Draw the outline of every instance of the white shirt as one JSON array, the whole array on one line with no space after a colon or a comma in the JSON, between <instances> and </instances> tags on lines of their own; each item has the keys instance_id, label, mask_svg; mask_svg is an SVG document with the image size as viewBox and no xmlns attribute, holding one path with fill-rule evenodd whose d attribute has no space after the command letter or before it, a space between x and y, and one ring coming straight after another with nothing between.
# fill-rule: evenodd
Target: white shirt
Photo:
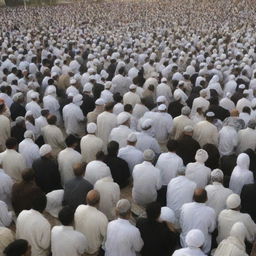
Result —
<instances>
[{"instance_id":1,"label":"white shirt","mask_svg":"<svg viewBox=\"0 0 256 256\"><path fill-rule=\"evenodd\" d=\"M190 202L192 203L187 203L182 206L180 216L180 226L182 230L182 232L180 236L181 240L181 244L183 248L187 246L185 240L185 238L188 232L193 229L198 229L202 231L205 237L205 242L203 246L203 250L206 254L210 251L211 247L211 234L214 230L216 225L216 216L214 210L211 208L202 203Z\"/></svg>"},{"instance_id":2,"label":"white shirt","mask_svg":"<svg viewBox=\"0 0 256 256\"><path fill-rule=\"evenodd\" d=\"M145 205L156 200L157 198L157 190L161 189L162 184L161 179L160 170L152 165L149 161L145 161L144 162L135 166L133 170L133 183L132 196L134 200L136 203L141 205Z\"/></svg>"},{"instance_id":3,"label":"white shirt","mask_svg":"<svg viewBox=\"0 0 256 256\"><path fill-rule=\"evenodd\" d=\"M19 215L17 219L16 226L16 239L23 239L27 240L31 247L32 255L33 256L49 256L50 242L51 228L49 223L46 219L42 214L35 210L31 209L32 210L23 210Z\"/></svg>"},{"instance_id":4,"label":"white shirt","mask_svg":"<svg viewBox=\"0 0 256 256\"><path fill-rule=\"evenodd\" d=\"M82 205L78 206L75 212L75 229L80 232L84 234L88 242L88 249L86 249L86 253L93 254L97 252L106 236L108 221L106 216L101 212L94 207L87 205Z\"/></svg>"},{"instance_id":5,"label":"white shirt","mask_svg":"<svg viewBox=\"0 0 256 256\"><path fill-rule=\"evenodd\" d=\"M4 202L8 205L9 209L11 206L11 195L12 191L13 181L4 171L4 170L0 168L0 200Z\"/></svg>"},{"instance_id":6,"label":"white shirt","mask_svg":"<svg viewBox=\"0 0 256 256\"><path fill-rule=\"evenodd\" d=\"M86 238L83 234L79 232L74 230L75 229L71 226L55 226L52 228L51 235L51 246L52 256L79 256L83 254L87 248L88 247Z\"/></svg>"},{"instance_id":7,"label":"white shirt","mask_svg":"<svg viewBox=\"0 0 256 256\"><path fill-rule=\"evenodd\" d=\"M191 180L195 182L197 184L197 188L204 188L208 183L210 179L211 169L207 167L203 164L199 162L195 162L193 163L189 163L186 167L186 177Z\"/></svg>"},{"instance_id":8,"label":"white shirt","mask_svg":"<svg viewBox=\"0 0 256 256\"><path fill-rule=\"evenodd\" d=\"M47 125L48 125L47 119L43 116L41 116L35 119L35 125L40 132L41 135L41 132L42 128L46 126Z\"/></svg>"},{"instance_id":9,"label":"white shirt","mask_svg":"<svg viewBox=\"0 0 256 256\"><path fill-rule=\"evenodd\" d=\"M73 170L74 165L81 162L82 161L82 157L80 153L73 149L74 148L67 147L67 148L59 152L57 159L58 161L58 165L60 173L62 184L63 185L68 181L75 177Z\"/></svg>"},{"instance_id":10,"label":"white shirt","mask_svg":"<svg viewBox=\"0 0 256 256\"><path fill-rule=\"evenodd\" d=\"M12 242L14 241L14 237L13 232L9 229L4 227L0 227L0 238L1 236L0 243L0 255L2 256L4 255L3 252L6 247Z\"/></svg>"},{"instance_id":11,"label":"white shirt","mask_svg":"<svg viewBox=\"0 0 256 256\"><path fill-rule=\"evenodd\" d=\"M106 90L106 89L102 91L100 97L100 98L104 100L105 104L108 103L115 101L113 99L113 94L110 90Z\"/></svg>"},{"instance_id":12,"label":"white shirt","mask_svg":"<svg viewBox=\"0 0 256 256\"><path fill-rule=\"evenodd\" d=\"M96 190L100 193L100 197L99 210L105 214L109 220L111 220L115 219L115 210L116 204L120 198L120 189L118 184L114 182L112 178L110 177L106 177L99 180L95 183L94 188Z\"/></svg>"},{"instance_id":13,"label":"white shirt","mask_svg":"<svg viewBox=\"0 0 256 256\"><path fill-rule=\"evenodd\" d=\"M11 136L11 126L9 118L8 118L2 114L0 116L0 124L1 122L0 129L0 150L4 150L6 148L5 144L7 139Z\"/></svg>"},{"instance_id":14,"label":"white shirt","mask_svg":"<svg viewBox=\"0 0 256 256\"><path fill-rule=\"evenodd\" d=\"M124 105L128 104L132 105L133 108L136 104L137 104L141 102L139 95L138 95L135 93L130 91L126 93L125 93L123 97L123 103Z\"/></svg>"},{"instance_id":15,"label":"white shirt","mask_svg":"<svg viewBox=\"0 0 256 256\"><path fill-rule=\"evenodd\" d=\"M186 203L192 202L195 188L196 188L196 183L195 183L184 176L180 176L173 178L169 183L167 187L166 200L167 198L167 207L168 207L174 211L177 219L179 219L180 211L181 207Z\"/></svg>"},{"instance_id":16,"label":"white shirt","mask_svg":"<svg viewBox=\"0 0 256 256\"><path fill-rule=\"evenodd\" d=\"M97 160L93 160L95 161L91 161L86 167L84 178L88 181L93 185L94 185L96 181L102 178L110 176L111 177L112 177L110 169L104 162Z\"/></svg>"},{"instance_id":17,"label":"white shirt","mask_svg":"<svg viewBox=\"0 0 256 256\"><path fill-rule=\"evenodd\" d=\"M192 248L186 247L188 248L184 248L176 250L172 256L207 256L207 255L203 253L203 252L200 248L190 247Z\"/></svg>"},{"instance_id":18,"label":"white shirt","mask_svg":"<svg viewBox=\"0 0 256 256\"><path fill-rule=\"evenodd\" d=\"M118 219L113 221L108 224L107 231L107 239L105 245L105 256L136 256L136 252L138 252L142 249L143 245L144 244L139 231L135 226L131 225L129 221L127 220L118 218Z\"/></svg>"},{"instance_id":19,"label":"white shirt","mask_svg":"<svg viewBox=\"0 0 256 256\"><path fill-rule=\"evenodd\" d=\"M6 227L10 226L10 225L12 221L12 212L9 212L8 209L7 204L5 202L1 201L0 201L0 227Z\"/></svg>"},{"instance_id":20,"label":"white shirt","mask_svg":"<svg viewBox=\"0 0 256 256\"><path fill-rule=\"evenodd\" d=\"M32 101L26 104L26 111L31 111L33 115L34 118L37 118L41 116L41 108L37 102L36 101Z\"/></svg>"},{"instance_id":21,"label":"white shirt","mask_svg":"<svg viewBox=\"0 0 256 256\"><path fill-rule=\"evenodd\" d=\"M184 127L189 125L193 127L194 126L194 122L189 117L184 115L182 115L175 117L173 120L173 128L172 133L173 137L175 140L179 139L182 134L183 134L184 128Z\"/></svg>"},{"instance_id":22,"label":"white shirt","mask_svg":"<svg viewBox=\"0 0 256 256\"><path fill-rule=\"evenodd\" d=\"M162 182L163 185L168 185L168 184L172 178L176 177L177 171L184 166L183 161L176 153L170 152L165 152L167 153L163 153L160 155L156 164L156 166L160 171Z\"/></svg>"},{"instance_id":23,"label":"white shirt","mask_svg":"<svg viewBox=\"0 0 256 256\"><path fill-rule=\"evenodd\" d=\"M119 146L119 148L123 147L127 145L127 138L130 133L132 133L132 131L128 126L124 125L120 125L117 127L112 129L112 130L109 136L109 141L114 141L118 142Z\"/></svg>"},{"instance_id":24,"label":"white shirt","mask_svg":"<svg viewBox=\"0 0 256 256\"><path fill-rule=\"evenodd\" d=\"M219 132L219 146L218 148L221 155L230 155L234 153L235 149L238 144L238 136L237 132L234 127L228 126L224 126Z\"/></svg>"},{"instance_id":25,"label":"white shirt","mask_svg":"<svg viewBox=\"0 0 256 256\"><path fill-rule=\"evenodd\" d=\"M250 148L253 150L255 150L256 146L256 130L248 127L244 129L243 129L238 132L238 140L237 153L241 153L245 151L246 149Z\"/></svg>"},{"instance_id":26,"label":"white shirt","mask_svg":"<svg viewBox=\"0 0 256 256\"><path fill-rule=\"evenodd\" d=\"M134 166L143 162L144 158L143 157L143 153L135 147L130 145L128 145L119 149L118 156L127 162L129 167L130 173L132 173Z\"/></svg>"},{"instance_id":27,"label":"white shirt","mask_svg":"<svg viewBox=\"0 0 256 256\"><path fill-rule=\"evenodd\" d=\"M31 168L34 161L35 160L39 158L40 158L39 149L38 145L34 143L34 141L33 140L29 138L25 138L22 142L20 142L18 150L19 152L24 158L25 159L27 168Z\"/></svg>"}]
</instances>

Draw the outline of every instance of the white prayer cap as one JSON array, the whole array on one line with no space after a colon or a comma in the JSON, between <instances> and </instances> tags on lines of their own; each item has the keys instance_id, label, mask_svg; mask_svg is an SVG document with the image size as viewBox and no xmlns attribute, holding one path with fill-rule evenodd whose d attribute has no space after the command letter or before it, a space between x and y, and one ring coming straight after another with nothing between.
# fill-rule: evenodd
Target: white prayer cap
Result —
<instances>
[{"instance_id":1,"label":"white prayer cap","mask_svg":"<svg viewBox=\"0 0 256 256\"><path fill-rule=\"evenodd\" d=\"M128 212L131 208L131 203L126 199L122 199L118 201L116 205L116 210L117 210L119 214L123 214L128 213Z\"/></svg>"},{"instance_id":2,"label":"white prayer cap","mask_svg":"<svg viewBox=\"0 0 256 256\"><path fill-rule=\"evenodd\" d=\"M215 116L214 112L210 111L206 113L206 116L209 117L214 117Z\"/></svg>"},{"instance_id":3,"label":"white prayer cap","mask_svg":"<svg viewBox=\"0 0 256 256\"><path fill-rule=\"evenodd\" d=\"M91 92L92 90L93 85L90 83L86 83L83 88L83 92Z\"/></svg>"},{"instance_id":4,"label":"white prayer cap","mask_svg":"<svg viewBox=\"0 0 256 256\"><path fill-rule=\"evenodd\" d=\"M249 95L249 90L245 89L243 92L243 94L245 94Z\"/></svg>"},{"instance_id":5,"label":"white prayer cap","mask_svg":"<svg viewBox=\"0 0 256 256\"><path fill-rule=\"evenodd\" d=\"M52 72L51 74L51 78L52 78L58 75L58 73L56 72Z\"/></svg>"},{"instance_id":6,"label":"white prayer cap","mask_svg":"<svg viewBox=\"0 0 256 256\"><path fill-rule=\"evenodd\" d=\"M184 127L183 130L185 132L193 132L194 128L193 130L193 126L189 125L188 125Z\"/></svg>"},{"instance_id":7,"label":"white prayer cap","mask_svg":"<svg viewBox=\"0 0 256 256\"><path fill-rule=\"evenodd\" d=\"M160 104L162 105L158 106L158 110L161 111L165 111L167 108L165 104Z\"/></svg>"},{"instance_id":8,"label":"white prayer cap","mask_svg":"<svg viewBox=\"0 0 256 256\"><path fill-rule=\"evenodd\" d=\"M74 97L76 95L72 92L69 92L67 96L70 98L70 97Z\"/></svg>"},{"instance_id":9,"label":"white prayer cap","mask_svg":"<svg viewBox=\"0 0 256 256\"><path fill-rule=\"evenodd\" d=\"M39 153L41 157L42 157L52 152L52 148L49 144L45 144L41 146L39 150Z\"/></svg>"},{"instance_id":10,"label":"white prayer cap","mask_svg":"<svg viewBox=\"0 0 256 256\"><path fill-rule=\"evenodd\" d=\"M25 118L29 116L33 116L33 113L31 111L27 111L25 115Z\"/></svg>"},{"instance_id":11,"label":"white prayer cap","mask_svg":"<svg viewBox=\"0 0 256 256\"><path fill-rule=\"evenodd\" d=\"M226 205L228 209L235 209L239 207L241 203L241 201L240 196L234 193L229 196L228 197L226 201Z\"/></svg>"},{"instance_id":12,"label":"white prayer cap","mask_svg":"<svg viewBox=\"0 0 256 256\"><path fill-rule=\"evenodd\" d=\"M29 138L34 139L35 138L34 135L33 131L29 130L27 130L24 134L24 138Z\"/></svg>"},{"instance_id":13,"label":"white prayer cap","mask_svg":"<svg viewBox=\"0 0 256 256\"><path fill-rule=\"evenodd\" d=\"M39 93L37 92L32 92L31 95L31 99L39 99Z\"/></svg>"},{"instance_id":14,"label":"white prayer cap","mask_svg":"<svg viewBox=\"0 0 256 256\"><path fill-rule=\"evenodd\" d=\"M127 141L130 142L136 142L137 141L137 137L135 133L130 133L127 138Z\"/></svg>"},{"instance_id":15,"label":"white prayer cap","mask_svg":"<svg viewBox=\"0 0 256 256\"><path fill-rule=\"evenodd\" d=\"M105 89L110 89L112 85L112 82L111 81L107 81L105 84Z\"/></svg>"},{"instance_id":16,"label":"white prayer cap","mask_svg":"<svg viewBox=\"0 0 256 256\"><path fill-rule=\"evenodd\" d=\"M107 79L109 75L105 70L103 70L100 72L100 76L103 78Z\"/></svg>"},{"instance_id":17,"label":"white prayer cap","mask_svg":"<svg viewBox=\"0 0 256 256\"><path fill-rule=\"evenodd\" d=\"M154 160L155 156L155 153L150 149L146 149L143 154L145 162L146 161L150 161Z\"/></svg>"},{"instance_id":18,"label":"white prayer cap","mask_svg":"<svg viewBox=\"0 0 256 256\"><path fill-rule=\"evenodd\" d=\"M57 58L54 62L54 65L60 64L62 62L58 59Z\"/></svg>"},{"instance_id":19,"label":"white prayer cap","mask_svg":"<svg viewBox=\"0 0 256 256\"><path fill-rule=\"evenodd\" d=\"M206 89L202 89L200 92L200 96L202 97L206 97L207 95L207 90Z\"/></svg>"},{"instance_id":20,"label":"white prayer cap","mask_svg":"<svg viewBox=\"0 0 256 256\"><path fill-rule=\"evenodd\" d=\"M161 207L161 211L160 218L162 221L166 221L174 224L176 221L175 214L173 210L168 207Z\"/></svg>"},{"instance_id":21,"label":"white prayer cap","mask_svg":"<svg viewBox=\"0 0 256 256\"><path fill-rule=\"evenodd\" d=\"M55 86L51 85L47 87L45 93L45 95L53 94L56 93L56 89Z\"/></svg>"},{"instance_id":22,"label":"white prayer cap","mask_svg":"<svg viewBox=\"0 0 256 256\"><path fill-rule=\"evenodd\" d=\"M245 85L244 84L240 84L238 88L241 89L245 89Z\"/></svg>"},{"instance_id":23,"label":"white prayer cap","mask_svg":"<svg viewBox=\"0 0 256 256\"><path fill-rule=\"evenodd\" d=\"M138 87L134 84L131 84L129 87L130 90L133 90L137 88Z\"/></svg>"},{"instance_id":24,"label":"white prayer cap","mask_svg":"<svg viewBox=\"0 0 256 256\"><path fill-rule=\"evenodd\" d=\"M183 115L189 116L191 112L191 110L188 106L184 106L183 108L182 106L181 113Z\"/></svg>"},{"instance_id":25,"label":"white prayer cap","mask_svg":"<svg viewBox=\"0 0 256 256\"><path fill-rule=\"evenodd\" d=\"M201 230L197 229L193 229L191 230L187 233L187 234L185 239L186 243L188 246L189 247L194 247L199 248L204 244L205 240L204 234L203 234Z\"/></svg>"},{"instance_id":26,"label":"white prayer cap","mask_svg":"<svg viewBox=\"0 0 256 256\"><path fill-rule=\"evenodd\" d=\"M147 129L151 127L152 127L153 121L151 119L147 119L143 121L141 125L142 130L143 129Z\"/></svg>"},{"instance_id":27,"label":"white prayer cap","mask_svg":"<svg viewBox=\"0 0 256 256\"><path fill-rule=\"evenodd\" d=\"M206 162L208 158L208 154L207 151L203 150L204 149L201 149L197 150L195 157L195 159L197 162L204 163Z\"/></svg>"},{"instance_id":28,"label":"white prayer cap","mask_svg":"<svg viewBox=\"0 0 256 256\"><path fill-rule=\"evenodd\" d=\"M244 224L241 222L236 222L232 227L230 232L230 236L232 236L238 238L239 238L240 241L244 241L245 238L247 233L248 233L246 228Z\"/></svg>"},{"instance_id":29,"label":"white prayer cap","mask_svg":"<svg viewBox=\"0 0 256 256\"><path fill-rule=\"evenodd\" d=\"M20 92L16 93L15 93L12 98L14 100L12 101L16 101L15 102L23 96L24 95Z\"/></svg>"},{"instance_id":30,"label":"white prayer cap","mask_svg":"<svg viewBox=\"0 0 256 256\"><path fill-rule=\"evenodd\" d=\"M15 120L16 124L19 123L20 123L26 120L25 119L23 116L18 116L18 118L17 116Z\"/></svg>"},{"instance_id":31,"label":"white prayer cap","mask_svg":"<svg viewBox=\"0 0 256 256\"><path fill-rule=\"evenodd\" d=\"M101 106L105 104L105 102L102 98L98 98L95 102L95 105L100 105Z\"/></svg>"},{"instance_id":32,"label":"white prayer cap","mask_svg":"<svg viewBox=\"0 0 256 256\"><path fill-rule=\"evenodd\" d=\"M167 80L164 76L161 80L161 83L166 83L167 81Z\"/></svg>"},{"instance_id":33,"label":"white prayer cap","mask_svg":"<svg viewBox=\"0 0 256 256\"><path fill-rule=\"evenodd\" d=\"M164 96L160 96L158 97L157 98L157 103L165 103L166 101L166 97Z\"/></svg>"},{"instance_id":34,"label":"white prayer cap","mask_svg":"<svg viewBox=\"0 0 256 256\"><path fill-rule=\"evenodd\" d=\"M176 101L177 101L181 99L181 93L177 90L175 90L173 96Z\"/></svg>"},{"instance_id":35,"label":"white prayer cap","mask_svg":"<svg viewBox=\"0 0 256 256\"><path fill-rule=\"evenodd\" d=\"M94 59L94 55L93 54L89 54L88 56L88 60L90 60Z\"/></svg>"},{"instance_id":36,"label":"white prayer cap","mask_svg":"<svg viewBox=\"0 0 256 256\"><path fill-rule=\"evenodd\" d=\"M76 84L77 80L76 82L76 79L72 78L70 80L70 84L72 85Z\"/></svg>"},{"instance_id":37,"label":"white prayer cap","mask_svg":"<svg viewBox=\"0 0 256 256\"><path fill-rule=\"evenodd\" d=\"M117 117L117 121L118 125L120 125L124 123L128 120L130 119L130 115L128 114L129 113L124 112L120 113Z\"/></svg>"},{"instance_id":38,"label":"white prayer cap","mask_svg":"<svg viewBox=\"0 0 256 256\"><path fill-rule=\"evenodd\" d=\"M81 94L78 94L74 96L73 99L73 103L77 103L82 101L83 97Z\"/></svg>"},{"instance_id":39,"label":"white prayer cap","mask_svg":"<svg viewBox=\"0 0 256 256\"><path fill-rule=\"evenodd\" d=\"M223 172L219 169L214 169L211 173L211 178L215 180L223 180L224 176Z\"/></svg>"},{"instance_id":40,"label":"white prayer cap","mask_svg":"<svg viewBox=\"0 0 256 256\"><path fill-rule=\"evenodd\" d=\"M93 80L97 80L96 79L94 75L90 75L89 77L89 81Z\"/></svg>"},{"instance_id":41,"label":"white prayer cap","mask_svg":"<svg viewBox=\"0 0 256 256\"><path fill-rule=\"evenodd\" d=\"M56 218L57 218L59 213L62 208L62 204L64 192L64 190L62 189L58 190L55 190L46 194L47 199L47 203L46 210L49 214Z\"/></svg>"},{"instance_id":42,"label":"white prayer cap","mask_svg":"<svg viewBox=\"0 0 256 256\"><path fill-rule=\"evenodd\" d=\"M90 134L94 134L95 133L97 129L97 125L95 123L91 122L92 123L87 124L87 132Z\"/></svg>"}]
</instances>

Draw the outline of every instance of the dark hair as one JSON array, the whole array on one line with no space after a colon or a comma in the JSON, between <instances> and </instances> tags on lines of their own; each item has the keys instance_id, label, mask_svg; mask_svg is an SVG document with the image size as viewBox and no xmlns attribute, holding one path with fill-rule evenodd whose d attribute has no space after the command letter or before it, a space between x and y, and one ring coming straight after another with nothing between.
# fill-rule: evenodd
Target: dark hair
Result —
<instances>
[{"instance_id":1,"label":"dark hair","mask_svg":"<svg viewBox=\"0 0 256 256\"><path fill-rule=\"evenodd\" d=\"M84 176L85 171L86 167L86 163L79 163L74 166L73 167L73 171L75 176L77 177Z\"/></svg>"},{"instance_id":2,"label":"dark hair","mask_svg":"<svg viewBox=\"0 0 256 256\"><path fill-rule=\"evenodd\" d=\"M7 139L6 142L6 148L9 149L14 149L18 144L18 142L16 138L12 137L11 137Z\"/></svg>"},{"instance_id":3,"label":"dark hair","mask_svg":"<svg viewBox=\"0 0 256 256\"><path fill-rule=\"evenodd\" d=\"M124 110L125 112L129 112L130 113L133 109L132 105L130 104L125 104L124 106Z\"/></svg>"},{"instance_id":4,"label":"dark hair","mask_svg":"<svg viewBox=\"0 0 256 256\"><path fill-rule=\"evenodd\" d=\"M194 195L193 198L195 202L201 203L205 203L207 200L207 194L206 190L202 188L199 188L194 191Z\"/></svg>"},{"instance_id":5,"label":"dark hair","mask_svg":"<svg viewBox=\"0 0 256 256\"><path fill-rule=\"evenodd\" d=\"M246 107L243 107L242 112L250 114L251 112L250 108L248 106L244 106Z\"/></svg>"},{"instance_id":6,"label":"dark hair","mask_svg":"<svg viewBox=\"0 0 256 256\"><path fill-rule=\"evenodd\" d=\"M60 211L58 215L59 221L60 219L61 224L67 226L67 225L71 225L74 219L74 209L71 208L73 207L68 206L64 206L66 207L63 207Z\"/></svg>"},{"instance_id":7,"label":"dark hair","mask_svg":"<svg viewBox=\"0 0 256 256\"><path fill-rule=\"evenodd\" d=\"M30 169L24 169L26 170L22 171L22 177L23 181L28 182L29 182L33 180L34 180L35 174L33 169L29 168Z\"/></svg>"},{"instance_id":8,"label":"dark hair","mask_svg":"<svg viewBox=\"0 0 256 256\"><path fill-rule=\"evenodd\" d=\"M108 155L115 156L118 154L119 147L119 143L115 141L110 141L107 146Z\"/></svg>"},{"instance_id":9,"label":"dark hair","mask_svg":"<svg viewBox=\"0 0 256 256\"><path fill-rule=\"evenodd\" d=\"M48 124L52 125L56 124L57 120L57 117L54 115L49 115L47 118L47 120Z\"/></svg>"},{"instance_id":10,"label":"dark hair","mask_svg":"<svg viewBox=\"0 0 256 256\"><path fill-rule=\"evenodd\" d=\"M23 239L19 239L10 243L4 250L4 254L7 256L20 256L26 253L29 247L29 243L25 240Z\"/></svg>"},{"instance_id":11,"label":"dark hair","mask_svg":"<svg viewBox=\"0 0 256 256\"><path fill-rule=\"evenodd\" d=\"M113 96L114 101L117 103L121 102L122 101L122 97L120 93L115 93Z\"/></svg>"},{"instance_id":12,"label":"dark hair","mask_svg":"<svg viewBox=\"0 0 256 256\"><path fill-rule=\"evenodd\" d=\"M100 151L96 153L96 160L104 160L105 156L104 152L102 151Z\"/></svg>"},{"instance_id":13,"label":"dark hair","mask_svg":"<svg viewBox=\"0 0 256 256\"><path fill-rule=\"evenodd\" d=\"M157 202L151 202L153 203L149 203L146 207L147 218L152 221L154 221L158 219L161 213L161 205Z\"/></svg>"},{"instance_id":14,"label":"dark hair","mask_svg":"<svg viewBox=\"0 0 256 256\"><path fill-rule=\"evenodd\" d=\"M67 136L65 140L66 145L68 146L66 147L71 147L72 146L76 143L78 142L77 136L76 138L75 136L71 134Z\"/></svg>"},{"instance_id":15,"label":"dark hair","mask_svg":"<svg viewBox=\"0 0 256 256\"><path fill-rule=\"evenodd\" d=\"M115 104L112 102L111 103L107 103L105 106L105 110L108 111L113 110L113 108Z\"/></svg>"},{"instance_id":16,"label":"dark hair","mask_svg":"<svg viewBox=\"0 0 256 256\"><path fill-rule=\"evenodd\" d=\"M36 210L42 213L45 209L46 208L47 200L46 196L42 191L41 193L34 197L34 198L32 202L32 209Z\"/></svg>"},{"instance_id":17,"label":"dark hair","mask_svg":"<svg viewBox=\"0 0 256 256\"><path fill-rule=\"evenodd\" d=\"M167 147L168 151L175 152L177 150L178 146L178 142L175 140L169 139L167 143Z\"/></svg>"}]
</instances>

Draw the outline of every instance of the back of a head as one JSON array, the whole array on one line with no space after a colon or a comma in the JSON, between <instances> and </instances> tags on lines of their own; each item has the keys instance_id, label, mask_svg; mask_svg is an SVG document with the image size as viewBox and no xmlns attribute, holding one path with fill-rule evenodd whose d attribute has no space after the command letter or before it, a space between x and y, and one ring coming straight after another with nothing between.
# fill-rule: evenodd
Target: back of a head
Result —
<instances>
[{"instance_id":1,"label":"back of a head","mask_svg":"<svg viewBox=\"0 0 256 256\"><path fill-rule=\"evenodd\" d=\"M45 210L47 203L47 198L46 196L43 192L39 194L34 197L32 203L32 209L33 209L40 212L41 213Z\"/></svg>"},{"instance_id":2,"label":"back of a head","mask_svg":"<svg viewBox=\"0 0 256 256\"><path fill-rule=\"evenodd\" d=\"M22 171L22 180L25 182L30 182L34 180L35 174L33 169L24 169L26 170Z\"/></svg>"},{"instance_id":3,"label":"back of a head","mask_svg":"<svg viewBox=\"0 0 256 256\"><path fill-rule=\"evenodd\" d=\"M130 113L132 112L133 108L131 104L125 104L124 107L124 111Z\"/></svg>"},{"instance_id":4,"label":"back of a head","mask_svg":"<svg viewBox=\"0 0 256 256\"><path fill-rule=\"evenodd\" d=\"M87 193L86 200L87 204L91 206L95 206L99 203L100 199L100 195L98 191L96 190L91 190Z\"/></svg>"},{"instance_id":5,"label":"back of a head","mask_svg":"<svg viewBox=\"0 0 256 256\"><path fill-rule=\"evenodd\" d=\"M74 175L77 177L84 176L86 165L85 163L78 163L74 165L73 168Z\"/></svg>"},{"instance_id":6,"label":"back of a head","mask_svg":"<svg viewBox=\"0 0 256 256\"><path fill-rule=\"evenodd\" d=\"M204 235L202 231L198 229L191 229L187 234L185 239L188 246L188 247L193 248L201 248L205 241L205 239Z\"/></svg>"},{"instance_id":7,"label":"back of a head","mask_svg":"<svg viewBox=\"0 0 256 256\"><path fill-rule=\"evenodd\" d=\"M66 206L64 207L60 210L60 211L58 215L58 217L62 225L67 226L71 226L73 222L74 218L74 208L73 210L70 206Z\"/></svg>"},{"instance_id":8,"label":"back of a head","mask_svg":"<svg viewBox=\"0 0 256 256\"><path fill-rule=\"evenodd\" d=\"M131 209L131 203L126 199L122 199L118 201L116 205L116 212L117 216L121 217L122 218L129 218Z\"/></svg>"},{"instance_id":9,"label":"back of a head","mask_svg":"<svg viewBox=\"0 0 256 256\"><path fill-rule=\"evenodd\" d=\"M57 117L54 115L50 115L47 117L47 121L49 125L55 125L57 121Z\"/></svg>"},{"instance_id":10,"label":"back of a head","mask_svg":"<svg viewBox=\"0 0 256 256\"><path fill-rule=\"evenodd\" d=\"M67 147L71 147L75 145L78 141L78 139L73 135L71 134L67 136L65 140L65 142L67 146Z\"/></svg>"},{"instance_id":11,"label":"back of a head","mask_svg":"<svg viewBox=\"0 0 256 256\"><path fill-rule=\"evenodd\" d=\"M17 139L12 137L11 137L7 139L6 142L6 148L9 149L15 149L17 147L18 143Z\"/></svg>"},{"instance_id":12,"label":"back of a head","mask_svg":"<svg viewBox=\"0 0 256 256\"><path fill-rule=\"evenodd\" d=\"M159 217L161 213L161 205L157 202L151 202L153 203L149 203L146 207L147 218L151 221L156 221Z\"/></svg>"},{"instance_id":13,"label":"back of a head","mask_svg":"<svg viewBox=\"0 0 256 256\"><path fill-rule=\"evenodd\" d=\"M205 189L201 188L197 188L197 190L196 188L194 192L194 196L193 198L195 202L200 203L205 203L207 200L207 193Z\"/></svg>"},{"instance_id":14,"label":"back of a head","mask_svg":"<svg viewBox=\"0 0 256 256\"><path fill-rule=\"evenodd\" d=\"M224 176L223 172L219 169L214 169L211 173L211 181L213 182L217 182L222 183L223 181Z\"/></svg>"},{"instance_id":15,"label":"back of a head","mask_svg":"<svg viewBox=\"0 0 256 256\"><path fill-rule=\"evenodd\" d=\"M236 222L232 227L230 232L230 236L235 237L241 241L239 242L242 242L243 243L246 237L247 231L247 230L245 226L242 222Z\"/></svg>"},{"instance_id":16,"label":"back of a head","mask_svg":"<svg viewBox=\"0 0 256 256\"><path fill-rule=\"evenodd\" d=\"M22 239L17 239L9 244L4 250L4 255L9 256L21 256L25 255L25 254L29 249L29 244L26 240Z\"/></svg>"},{"instance_id":17,"label":"back of a head","mask_svg":"<svg viewBox=\"0 0 256 256\"><path fill-rule=\"evenodd\" d=\"M118 142L114 141L110 141L107 146L108 155L114 156L118 154L119 146Z\"/></svg>"},{"instance_id":18,"label":"back of a head","mask_svg":"<svg viewBox=\"0 0 256 256\"><path fill-rule=\"evenodd\" d=\"M111 102L112 103L107 103L105 106L105 111L112 111L114 107L115 103Z\"/></svg>"},{"instance_id":19,"label":"back of a head","mask_svg":"<svg viewBox=\"0 0 256 256\"><path fill-rule=\"evenodd\" d=\"M169 152L176 152L176 151L178 148L178 142L175 140L169 139L167 143L167 148Z\"/></svg>"}]
</instances>

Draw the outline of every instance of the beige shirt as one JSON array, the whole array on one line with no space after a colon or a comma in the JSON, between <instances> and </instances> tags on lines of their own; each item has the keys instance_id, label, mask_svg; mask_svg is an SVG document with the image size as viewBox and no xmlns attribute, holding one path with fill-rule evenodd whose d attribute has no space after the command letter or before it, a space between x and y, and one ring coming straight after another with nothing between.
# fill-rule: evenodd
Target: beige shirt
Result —
<instances>
[{"instance_id":1,"label":"beige shirt","mask_svg":"<svg viewBox=\"0 0 256 256\"><path fill-rule=\"evenodd\" d=\"M193 127L194 126L194 122L188 117L184 115L182 115L175 117L173 120L173 129L171 135L175 140L179 139L180 137L183 133L184 127L189 125Z\"/></svg>"},{"instance_id":2,"label":"beige shirt","mask_svg":"<svg viewBox=\"0 0 256 256\"><path fill-rule=\"evenodd\" d=\"M11 129L10 124L10 120L5 116L1 114L0 117L0 125L1 123L0 128L0 152L4 151L6 147L5 148L5 143L8 138L10 137Z\"/></svg>"},{"instance_id":3,"label":"beige shirt","mask_svg":"<svg viewBox=\"0 0 256 256\"><path fill-rule=\"evenodd\" d=\"M14 241L14 236L11 230L7 228L3 227L0 227L0 256L4 256L3 252L6 247L12 242Z\"/></svg>"}]
</instances>

